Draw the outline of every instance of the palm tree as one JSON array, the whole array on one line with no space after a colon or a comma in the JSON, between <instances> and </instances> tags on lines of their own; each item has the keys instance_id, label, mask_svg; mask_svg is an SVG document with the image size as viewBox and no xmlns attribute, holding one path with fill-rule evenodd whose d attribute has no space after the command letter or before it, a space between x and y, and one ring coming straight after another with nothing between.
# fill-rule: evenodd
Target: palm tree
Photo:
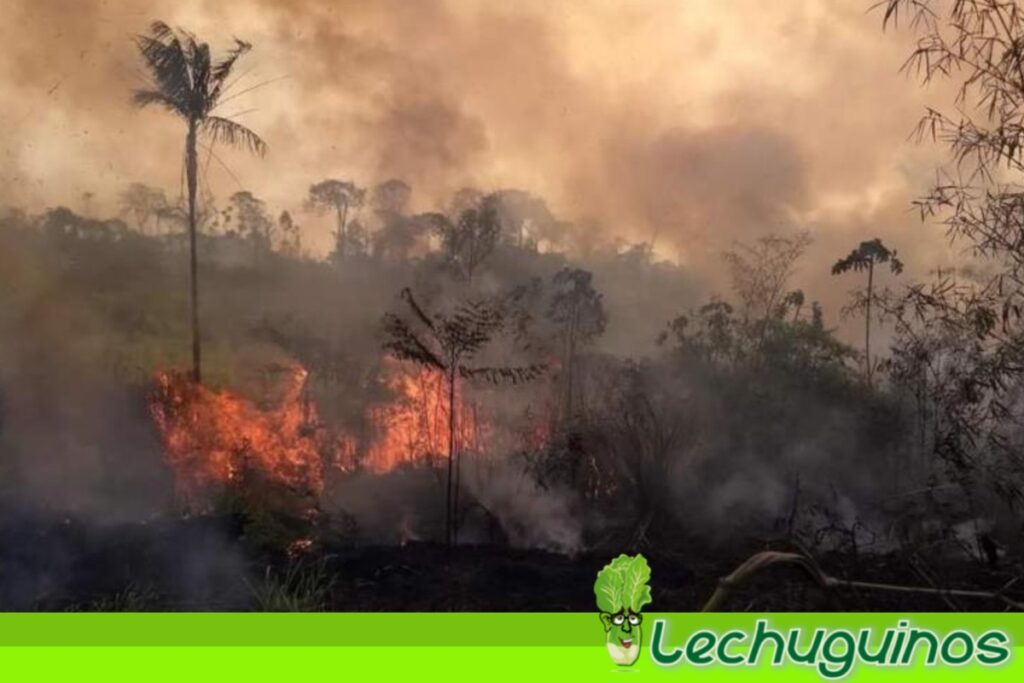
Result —
<instances>
[{"instance_id":1,"label":"palm tree","mask_svg":"<svg viewBox=\"0 0 1024 683\"><path fill-rule=\"evenodd\" d=\"M859 271L868 270L866 296L864 300L865 314L865 374L868 387L872 386L872 367L870 353L870 328L873 293L875 265L888 263L891 271L895 274L901 273L904 265L897 256L897 252L886 247L879 238L868 241L864 241L844 258L838 260L832 267L832 274L836 275L851 271Z\"/></svg>"},{"instance_id":2,"label":"palm tree","mask_svg":"<svg viewBox=\"0 0 1024 683\"><path fill-rule=\"evenodd\" d=\"M192 334L192 375L195 382L201 382L201 360L198 306L196 193L198 176L197 159L198 137L208 135L211 145L218 141L245 148L262 157L267 149L265 142L250 129L232 120L213 113L222 100L227 80L239 58L251 49L250 43L235 39L235 45L220 61L213 61L208 43L199 42L190 32L170 28L167 24L157 21L152 24L148 35L136 35L135 43L152 79L151 86L134 91L134 101L137 106L159 105L178 116L186 123L185 159L188 200L188 219L190 254L190 310Z\"/></svg>"}]
</instances>

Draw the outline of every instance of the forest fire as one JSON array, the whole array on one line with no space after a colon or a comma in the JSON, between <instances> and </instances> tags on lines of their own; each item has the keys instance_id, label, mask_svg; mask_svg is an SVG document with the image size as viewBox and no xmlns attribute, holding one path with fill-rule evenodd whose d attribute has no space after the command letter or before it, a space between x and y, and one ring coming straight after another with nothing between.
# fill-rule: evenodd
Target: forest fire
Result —
<instances>
[{"instance_id":1,"label":"forest fire","mask_svg":"<svg viewBox=\"0 0 1024 683\"><path fill-rule=\"evenodd\" d=\"M324 479L324 456L337 457L348 447L345 439L330 439L313 428L316 423L315 409L302 395L308 371L298 366L289 369L288 382L279 405L264 411L250 401L225 390L217 391L192 382L185 373L161 372L156 377L157 388L149 408L163 442L165 459L175 472L179 494L190 503L198 502L205 495L237 480L244 472L252 470L268 480L306 494L319 495Z\"/></svg>"},{"instance_id":2,"label":"forest fire","mask_svg":"<svg viewBox=\"0 0 1024 683\"><path fill-rule=\"evenodd\" d=\"M443 374L425 369L404 369L398 364L387 365L386 384L395 397L391 402L368 407L366 418L371 430L371 438L360 462L366 468L375 472L386 472L401 464L432 457L437 458L446 457L448 451L449 427L448 387ZM458 388L455 397L455 439L457 448L462 451L473 447L479 434L477 412L462 396Z\"/></svg>"},{"instance_id":3,"label":"forest fire","mask_svg":"<svg viewBox=\"0 0 1024 683\"><path fill-rule=\"evenodd\" d=\"M1024 285L1024 84L1024 0L836 0L826 2L586 3L389 3L381 12L333 2L142 3L127 12L112 3L4 1L0 86L6 97L0 212L0 611L595 612L638 612L644 605L602 605L593 583L610 559L647 554L611 592L640 591L650 569L659 612L712 610L886 612L1024 609ZM750 64L772 77L749 79Z\"/></svg>"},{"instance_id":4,"label":"forest fire","mask_svg":"<svg viewBox=\"0 0 1024 683\"><path fill-rule=\"evenodd\" d=\"M368 433L360 449L352 436L324 428L319 422L317 407L304 390L308 372L298 364L287 369L286 385L277 406L266 410L229 390L216 390L192 383L184 372L159 372L150 410L163 444L165 458L175 474L179 493L189 504L199 503L205 496L239 480L244 471L253 471L272 483L315 496L322 491L327 466L349 469L357 466L380 474L406 463L447 457L449 436L447 383L441 374L424 369L412 369L396 363L386 365L385 383L393 395L388 401L367 406L365 418ZM475 407L464 401L456 391L456 446L461 450L473 448L480 435L490 430L481 429Z\"/></svg>"}]
</instances>

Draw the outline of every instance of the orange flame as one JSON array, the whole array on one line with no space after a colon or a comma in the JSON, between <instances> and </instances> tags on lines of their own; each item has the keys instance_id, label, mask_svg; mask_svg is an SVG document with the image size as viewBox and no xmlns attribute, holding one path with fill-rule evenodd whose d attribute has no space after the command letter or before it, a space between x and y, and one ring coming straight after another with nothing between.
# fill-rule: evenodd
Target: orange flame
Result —
<instances>
[{"instance_id":1,"label":"orange flame","mask_svg":"<svg viewBox=\"0 0 1024 683\"><path fill-rule=\"evenodd\" d=\"M206 495L236 480L246 468L253 468L268 480L314 496L319 495L323 486L323 462L339 458L348 445L348 440L338 439L333 442L313 427L317 421L315 408L302 396L307 373L301 366L290 369L288 382L278 407L263 411L251 402L228 391L216 391L195 383L182 373L162 372L157 375L157 387L150 410L163 442L165 458L176 474L179 494L192 503Z\"/></svg>"},{"instance_id":2,"label":"orange flame","mask_svg":"<svg viewBox=\"0 0 1024 683\"><path fill-rule=\"evenodd\" d=\"M447 458L449 439L448 381L442 373L423 369L412 370L395 365L386 366L386 384L396 397L389 403L370 406L367 411L367 420L371 428L371 438L360 463L373 472L387 472L401 464L432 458ZM462 393L457 385L455 399L455 445L460 450L466 450L474 445L477 428L475 411L462 400Z\"/></svg>"},{"instance_id":3,"label":"orange flame","mask_svg":"<svg viewBox=\"0 0 1024 683\"><path fill-rule=\"evenodd\" d=\"M387 360L384 366L385 383L393 395L389 401L368 406L364 415L367 429L360 449L355 438L320 426L317 409L304 390L308 372L298 364L288 369L286 385L277 406L266 410L227 390L214 390L192 382L184 373L168 371L158 373L150 410L163 444L165 458L175 474L179 495L191 505L202 504L212 494L240 481L245 472L254 470L268 481L316 498L324 487L325 468L349 469L357 465L376 473L387 472L402 464L445 459L448 453L449 435L448 385L444 374ZM489 438L494 430L479 421L476 408L465 400L459 383L455 393L455 445L461 453L477 449L479 440ZM547 440L546 424L532 426L524 441L529 443Z\"/></svg>"}]
</instances>

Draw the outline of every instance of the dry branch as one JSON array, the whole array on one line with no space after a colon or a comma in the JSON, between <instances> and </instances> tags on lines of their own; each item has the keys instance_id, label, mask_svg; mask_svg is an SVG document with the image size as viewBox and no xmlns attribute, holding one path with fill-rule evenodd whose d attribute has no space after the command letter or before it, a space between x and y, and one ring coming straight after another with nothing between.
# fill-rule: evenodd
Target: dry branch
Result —
<instances>
[{"instance_id":1,"label":"dry branch","mask_svg":"<svg viewBox=\"0 0 1024 683\"><path fill-rule=\"evenodd\" d=\"M1000 601L1012 609L1024 611L1024 604L1010 598L1003 593L1013 582L996 592L989 591L896 585L839 579L825 574L817 563L808 556L796 553L766 551L755 554L743 563L727 576L720 579L718 587L701 610L707 612L718 610L733 590L746 582L754 575L763 569L778 564L794 565L803 570L811 580L823 589L848 588L941 596L947 600L953 597L984 599Z\"/></svg>"}]
</instances>

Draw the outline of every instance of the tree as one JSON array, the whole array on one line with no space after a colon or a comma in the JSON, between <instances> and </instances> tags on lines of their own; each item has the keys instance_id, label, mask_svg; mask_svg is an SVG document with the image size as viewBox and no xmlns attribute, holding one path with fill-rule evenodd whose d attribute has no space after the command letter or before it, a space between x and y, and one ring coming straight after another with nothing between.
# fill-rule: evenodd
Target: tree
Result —
<instances>
[{"instance_id":1,"label":"tree","mask_svg":"<svg viewBox=\"0 0 1024 683\"><path fill-rule=\"evenodd\" d=\"M120 203L122 210L122 216L130 213L140 233L145 233L149 232L148 228L151 220L155 221L158 226L163 212L170 206L163 190L151 187L142 183L132 183L120 194Z\"/></svg>"},{"instance_id":2,"label":"tree","mask_svg":"<svg viewBox=\"0 0 1024 683\"><path fill-rule=\"evenodd\" d=\"M400 295L410 309L413 325L402 317L389 313L384 316L383 327L386 338L384 349L400 359L410 361L443 374L447 386L448 442L445 526L445 542L450 545L457 543L459 504L459 456L456 444L456 396L458 380L478 378L494 383L519 383L535 379L544 371L541 365L491 367L471 365L472 361L504 326L506 315L502 307L486 302L463 302L449 314L437 312L430 316L420 307L409 288L404 288Z\"/></svg>"},{"instance_id":3,"label":"tree","mask_svg":"<svg viewBox=\"0 0 1024 683\"><path fill-rule=\"evenodd\" d=\"M328 179L310 186L307 199L307 206L316 211L334 211L336 217L335 252L338 259L343 260L349 255L350 239L349 231L350 227L350 212L355 212L363 205L366 193L365 189L358 187L354 182Z\"/></svg>"},{"instance_id":4,"label":"tree","mask_svg":"<svg viewBox=\"0 0 1024 683\"><path fill-rule=\"evenodd\" d=\"M373 252L375 256L397 262L405 261L421 236L424 226L414 218L398 213L388 212L380 215L380 224L373 236Z\"/></svg>"},{"instance_id":5,"label":"tree","mask_svg":"<svg viewBox=\"0 0 1024 683\"><path fill-rule=\"evenodd\" d=\"M765 320L772 315L785 290L786 285L793 274L796 262L813 241L807 232L802 232L792 236L770 235L760 238L751 244L738 243L735 249L724 253L723 257L729 267L734 289L739 300L741 316L748 319Z\"/></svg>"},{"instance_id":6,"label":"tree","mask_svg":"<svg viewBox=\"0 0 1024 683\"><path fill-rule=\"evenodd\" d=\"M119 219L100 220L80 215L65 207L57 207L49 210L40 216L39 223L43 233L58 241L70 240L93 241L115 241L123 238L128 229L124 222Z\"/></svg>"},{"instance_id":7,"label":"tree","mask_svg":"<svg viewBox=\"0 0 1024 683\"><path fill-rule=\"evenodd\" d=\"M157 209L154 216L156 224L156 227L159 231L164 223L169 223L173 225L177 225L183 233L187 231L188 227L188 216L187 211L180 205L172 204L168 204ZM206 220L201 216L198 221L198 225L202 225ZM205 213L209 214L209 209Z\"/></svg>"},{"instance_id":8,"label":"tree","mask_svg":"<svg viewBox=\"0 0 1024 683\"><path fill-rule=\"evenodd\" d=\"M350 256L356 256L367 255L369 248L369 236L367 231L362 222L357 219L353 219L349 224L347 230L347 240L343 251Z\"/></svg>"},{"instance_id":9,"label":"tree","mask_svg":"<svg viewBox=\"0 0 1024 683\"><path fill-rule=\"evenodd\" d=\"M497 208L502 234L509 243L520 248L528 247L536 249L541 236L548 234L552 226L556 221L544 200L525 191L516 189L506 189L495 192L492 196Z\"/></svg>"},{"instance_id":10,"label":"tree","mask_svg":"<svg viewBox=\"0 0 1024 683\"><path fill-rule=\"evenodd\" d=\"M286 210L280 214L278 221L278 228L281 234L281 251L286 255L293 258L298 258L302 256L302 250L301 229L299 225L295 223L290 213Z\"/></svg>"},{"instance_id":11,"label":"tree","mask_svg":"<svg viewBox=\"0 0 1024 683\"><path fill-rule=\"evenodd\" d=\"M248 191L240 191L230 195L228 207L222 212L223 224L226 230L232 230L240 236L250 240L253 244L255 256L259 257L270 252L272 248L274 229L274 224L267 211L265 202L258 198Z\"/></svg>"},{"instance_id":12,"label":"tree","mask_svg":"<svg viewBox=\"0 0 1024 683\"><path fill-rule=\"evenodd\" d=\"M420 224L410 219L408 214L412 193L410 186L400 179L392 178L376 185L371 194L371 204L377 225L372 240L374 255L379 258L387 258L393 261L404 261L420 236Z\"/></svg>"},{"instance_id":13,"label":"tree","mask_svg":"<svg viewBox=\"0 0 1024 683\"><path fill-rule=\"evenodd\" d=\"M547 315L550 320L559 325L563 342L565 370L564 393L564 418L570 421L573 417L578 347L591 343L604 332L607 324L607 315L602 302L602 295L593 288L591 272L582 269L565 267L552 277L553 293Z\"/></svg>"},{"instance_id":14,"label":"tree","mask_svg":"<svg viewBox=\"0 0 1024 683\"><path fill-rule=\"evenodd\" d=\"M752 351L753 358L758 361L773 318L785 294L787 285L795 270L796 263L813 240L807 232L801 232L791 236L769 235L758 239L752 244L738 243L736 249L724 253L723 257L729 267L734 291L739 299L739 310L745 327L752 324L754 344Z\"/></svg>"},{"instance_id":15,"label":"tree","mask_svg":"<svg viewBox=\"0 0 1024 683\"><path fill-rule=\"evenodd\" d=\"M213 60L209 44L200 42L189 32L170 28L167 24L157 21L152 24L148 35L136 35L135 43L152 80L150 86L134 91L134 102L141 107L152 105L160 106L181 118L186 123L185 154L185 169L188 197L188 215L190 267L190 310L192 337L192 377L195 382L201 382L201 368L197 244L197 209L196 205L198 181L197 148L200 136L206 136L211 146L217 142L243 147L260 156L266 153L266 144L257 134L237 122L214 113L219 105L232 98L222 98L227 89L227 81L237 61L252 48L249 43L235 39L235 46L221 59Z\"/></svg>"},{"instance_id":16,"label":"tree","mask_svg":"<svg viewBox=\"0 0 1024 683\"><path fill-rule=\"evenodd\" d=\"M412 190L408 184L400 179L392 178L377 184L373 189L371 200L373 208L376 213L392 213L404 215L408 212L412 194Z\"/></svg>"},{"instance_id":17,"label":"tree","mask_svg":"<svg viewBox=\"0 0 1024 683\"><path fill-rule=\"evenodd\" d=\"M467 206L452 220L434 221L433 226L441 241L444 254L449 263L455 267L467 281L471 282L478 268L491 254L497 245L500 234L501 224L497 201L494 195L489 195Z\"/></svg>"},{"instance_id":18,"label":"tree","mask_svg":"<svg viewBox=\"0 0 1024 683\"><path fill-rule=\"evenodd\" d=\"M874 297L874 271L876 265L888 264L891 272L895 274L901 273L903 269L903 264L898 258L895 250L889 250L878 237L869 241L865 241L843 258L838 260L832 267L832 274L837 275L852 271L858 272L867 270L867 283L863 306L865 310L865 376L868 386L872 386L873 369L871 359L870 337L871 325L872 302Z\"/></svg>"},{"instance_id":19,"label":"tree","mask_svg":"<svg viewBox=\"0 0 1024 683\"><path fill-rule=\"evenodd\" d=\"M984 481L1012 505L1024 502L1024 457L1019 438L1009 427L1020 422L1019 398L1024 372L1024 191L1021 174L1024 169L1024 16L1019 3L1002 0L959 0L942 4L928 0L884 0L883 29L905 19L920 37L904 68L926 83L947 78L955 83L957 98L951 110L928 108L916 128L919 139L942 143L948 150L948 163L938 169L936 185L915 203L923 220L934 220L945 226L951 241L965 246L976 259L969 269L940 271L931 283L914 284L886 307L898 325L899 341L915 357L923 357L932 385L934 453L949 466L949 471L962 483Z\"/></svg>"}]
</instances>

